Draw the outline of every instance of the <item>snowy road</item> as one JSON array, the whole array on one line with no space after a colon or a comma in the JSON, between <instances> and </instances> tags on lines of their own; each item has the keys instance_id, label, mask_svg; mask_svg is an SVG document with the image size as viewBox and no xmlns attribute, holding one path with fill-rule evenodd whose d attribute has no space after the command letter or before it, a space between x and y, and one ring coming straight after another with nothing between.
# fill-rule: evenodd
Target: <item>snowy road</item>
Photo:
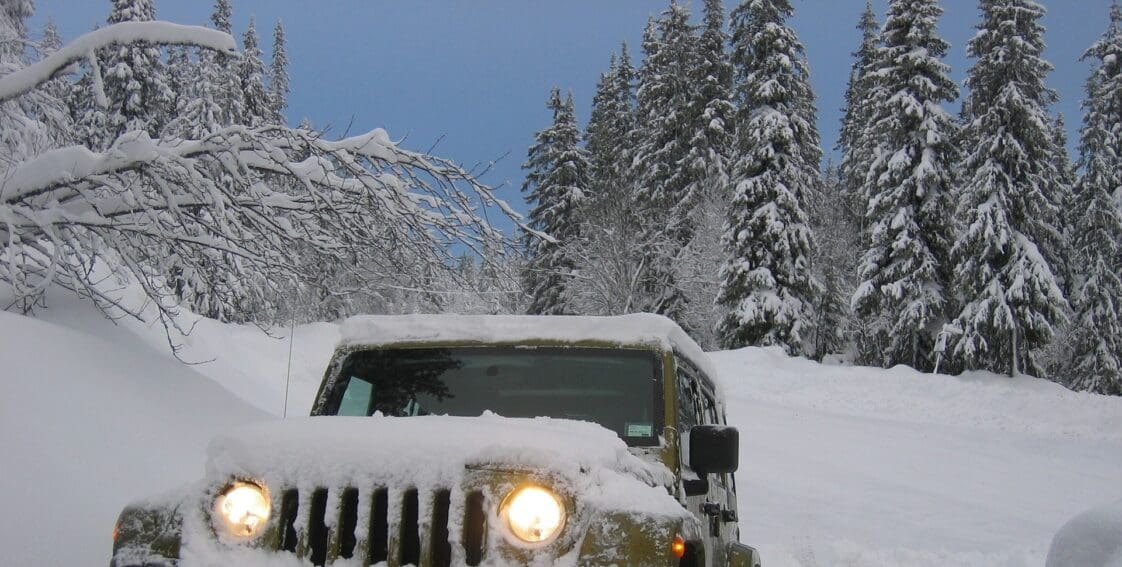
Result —
<instances>
[{"instance_id":1,"label":"snowy road","mask_svg":"<svg viewBox=\"0 0 1122 567\"><path fill-rule=\"evenodd\" d=\"M734 367L753 368L740 383L727 384L730 422L741 429L741 468L738 474L742 540L760 546L767 567L854 566L1041 566L1053 533L1070 517L1084 509L1122 498L1122 440L1060 437L968 425L922 423L851 415L796 402L801 379L790 367L829 372L833 369L798 360L784 369L763 365L768 356L756 350L715 355L728 380ZM881 381L853 376L850 393L867 396L870 405L908 392L876 390ZM770 387L787 393L785 405L753 399L752 393ZM1037 394L1008 384L1010 402ZM900 384L925 388L925 384L903 380ZM921 377L928 380L954 381L946 377ZM979 413L995 408L976 406ZM1113 423L1116 413L1103 421Z\"/></svg>"}]
</instances>

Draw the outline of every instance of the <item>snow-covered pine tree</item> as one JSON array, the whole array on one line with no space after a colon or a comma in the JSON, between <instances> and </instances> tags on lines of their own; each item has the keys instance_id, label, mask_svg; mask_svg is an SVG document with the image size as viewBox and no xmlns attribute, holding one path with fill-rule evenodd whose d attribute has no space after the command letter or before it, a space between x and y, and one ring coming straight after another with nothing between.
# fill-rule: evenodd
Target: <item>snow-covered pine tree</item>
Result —
<instances>
[{"instance_id":1,"label":"snow-covered pine tree","mask_svg":"<svg viewBox=\"0 0 1122 567\"><path fill-rule=\"evenodd\" d=\"M721 0L704 0L704 23L696 51L691 79L695 86L690 107L693 120L684 164L688 180L684 193L687 209L680 212L688 215L692 209L689 204L699 202L707 193L727 199L734 117L736 110L732 102L732 68L725 46L729 38L725 32L725 16Z\"/></svg>"},{"instance_id":2,"label":"snow-covered pine tree","mask_svg":"<svg viewBox=\"0 0 1122 567\"><path fill-rule=\"evenodd\" d=\"M613 55L609 70L602 76L593 99L592 112L585 135L590 162L590 195L582 204L578 213L581 221L580 238L568 248L579 269L565 291L574 311L581 314L612 315L629 313L640 309L645 270L646 247L636 235L640 234L641 218L637 211L637 198L632 177L632 157L635 153L637 131L635 127L635 73L626 43L617 56Z\"/></svg>"},{"instance_id":3,"label":"snow-covered pine tree","mask_svg":"<svg viewBox=\"0 0 1122 567\"><path fill-rule=\"evenodd\" d=\"M1095 66L1087 83L1087 96L1083 104L1085 111L1080 143L1082 175L1076 187L1072 209L1074 218L1073 243L1080 274L1072 299L1075 316L1070 336L1074 357L1067 376L1067 384L1074 389L1122 396L1122 281L1119 276L1122 269L1122 220L1111 196L1122 187L1122 84L1122 7L1114 3L1111 9L1111 23L1106 33L1085 53L1084 58L1093 60Z\"/></svg>"},{"instance_id":4,"label":"snow-covered pine tree","mask_svg":"<svg viewBox=\"0 0 1122 567\"><path fill-rule=\"evenodd\" d=\"M862 40L858 49L852 54L854 58L844 99L843 116L838 145L842 155L842 161L839 168L842 181L841 190L852 210L856 212L859 225L864 228L867 205L863 196L866 176L870 168L875 146L876 139L866 139L871 132L868 127L875 102L872 98L875 74L873 66L877 49L880 44L880 26L869 0L856 28L862 33Z\"/></svg>"},{"instance_id":5,"label":"snow-covered pine tree","mask_svg":"<svg viewBox=\"0 0 1122 567\"><path fill-rule=\"evenodd\" d=\"M679 255L676 271L686 300L684 318L686 326L703 346L716 347L715 327L722 313L716 299L720 284L717 272L724 255L721 243L722 228L731 197L730 180L732 141L736 108L732 102L732 69L727 49L726 18L721 0L705 0L703 21L700 38L697 42L694 68L692 72L693 96L689 106L688 151L682 165L687 182L680 214L687 216L688 239Z\"/></svg>"},{"instance_id":6,"label":"snow-covered pine tree","mask_svg":"<svg viewBox=\"0 0 1122 567\"><path fill-rule=\"evenodd\" d=\"M968 53L976 59L965 82L971 93L965 102L967 123L965 136L967 152L961 170L962 193L958 210L964 226L951 254L959 262L955 270L956 287L964 303L955 325L963 332L952 351L967 369L984 369L1012 375L1020 373L1041 374L1033 353L1051 340L1054 325L1063 320L1066 302L1053 267L1054 251L1047 244L1061 241L1055 222L1057 211L1052 200L1057 191L1056 151L1047 108L1057 97L1045 84L1045 76L1053 67L1042 58L1044 30L1040 22L1046 10L1033 0L982 0L982 19L975 37L968 42Z\"/></svg>"},{"instance_id":7,"label":"snow-covered pine tree","mask_svg":"<svg viewBox=\"0 0 1122 567\"><path fill-rule=\"evenodd\" d=\"M729 349L748 345L777 345L793 355L808 352L808 332L813 324L813 306L820 286L811 273L810 261L814 246L804 207L807 194L819 181L818 160L821 153L819 137L815 125L815 109L804 48L786 21L794 13L788 0L745 0L731 14L732 56L739 107L736 122L735 160L732 171L733 195L724 238L726 257L721 269L722 285L718 300L727 311L719 325L720 342Z\"/></svg>"},{"instance_id":8,"label":"snow-covered pine tree","mask_svg":"<svg viewBox=\"0 0 1122 567\"><path fill-rule=\"evenodd\" d=\"M241 67L240 54L233 55L205 50L200 50L199 58L204 69L204 75L201 79L212 83L214 96L213 101L218 111L215 117L218 125L244 124L243 96L240 90L239 71ZM233 35L231 23L232 11L230 0L216 0L211 17L211 22L215 29Z\"/></svg>"},{"instance_id":9,"label":"snow-covered pine tree","mask_svg":"<svg viewBox=\"0 0 1122 567\"><path fill-rule=\"evenodd\" d=\"M847 350L853 322L849 302L855 286L854 277L860 238L854 217L847 208L843 183L839 169L831 162L825 168L819 190L809 193L806 207L816 241L816 245L812 259L813 274L823 285L815 306L815 318L812 357L819 360L829 354L844 354Z\"/></svg>"},{"instance_id":10,"label":"snow-covered pine tree","mask_svg":"<svg viewBox=\"0 0 1122 567\"><path fill-rule=\"evenodd\" d=\"M959 96L948 66L941 61L950 45L937 34L937 22L943 11L937 0L890 0L882 35L871 64L877 73L870 100L874 101L863 138L877 141L864 188L868 222L865 251L859 268L861 281L852 299L852 305L879 343L876 352L861 353L866 362L888 367L904 363L922 371L934 368L933 349L951 308L950 285L952 270L949 252L954 240L953 216L946 213L954 208L953 171L959 157L953 142L958 133L956 123L943 107Z\"/></svg>"},{"instance_id":11,"label":"snow-covered pine tree","mask_svg":"<svg viewBox=\"0 0 1122 567\"><path fill-rule=\"evenodd\" d=\"M104 90L108 104L105 113L104 129L99 131L96 127L101 118L88 116L88 112L101 113L102 109L90 109L81 119L89 136L88 145L94 149L105 149L125 131L144 131L153 137L158 137L164 125L170 120L174 98L158 46L142 42L128 45L118 45L99 53L104 74ZM112 0L113 4L107 23L151 21L155 19L155 10L152 0Z\"/></svg>"},{"instance_id":12,"label":"snow-covered pine tree","mask_svg":"<svg viewBox=\"0 0 1122 567\"><path fill-rule=\"evenodd\" d=\"M239 81L242 95L243 123L252 126L260 125L271 121L274 115L272 101L264 82L265 74L261 51L259 45L253 16L251 17L246 31L243 36L243 52L239 65Z\"/></svg>"},{"instance_id":13,"label":"snow-covered pine tree","mask_svg":"<svg viewBox=\"0 0 1122 567\"><path fill-rule=\"evenodd\" d=\"M694 85L690 77L696 60L695 47L696 39L688 10L673 0L668 8L645 30L643 45L645 59L638 73L636 134L637 144L633 167L639 213L642 219L640 238L646 247L644 292L638 306L640 310L666 315L690 330L684 318L687 299L682 291L676 269L680 254L691 238L693 230L689 213L697 204L696 196L686 192L690 184L689 172L683 165L689 150L691 113Z\"/></svg>"},{"instance_id":14,"label":"snow-covered pine tree","mask_svg":"<svg viewBox=\"0 0 1122 567\"><path fill-rule=\"evenodd\" d=\"M559 89L553 88L547 108L553 112L553 121L550 127L538 132L523 167L527 172L522 189L531 208L529 215L530 228L543 235L527 234L528 261L523 278L530 299L528 314L565 314L571 311L564 301L566 285L576 265L566 252L566 244L575 240L579 234L579 221L573 216L589 187L588 177L589 165L587 153L579 144L580 136L571 93L563 100Z\"/></svg>"},{"instance_id":15,"label":"snow-covered pine tree","mask_svg":"<svg viewBox=\"0 0 1122 567\"><path fill-rule=\"evenodd\" d=\"M198 96L198 76L199 72L194 61L191 60L189 47L181 46L172 46L167 48L167 73L169 86L173 95L171 118L169 124L182 115L193 99Z\"/></svg>"},{"instance_id":16,"label":"snow-covered pine tree","mask_svg":"<svg viewBox=\"0 0 1122 567\"><path fill-rule=\"evenodd\" d=\"M65 79L50 80L40 88L29 92L20 102L11 101L0 103L0 178L3 178L3 170L23 160L58 145L69 138L71 127L67 109L58 96L59 91L65 84ZM34 43L28 34L27 20L33 15L34 4L29 0L0 0L0 77L19 70L33 62L30 48ZM46 55L45 50L40 50L39 57Z\"/></svg>"},{"instance_id":17,"label":"snow-covered pine tree","mask_svg":"<svg viewBox=\"0 0 1122 567\"><path fill-rule=\"evenodd\" d=\"M272 58L269 73L269 95L271 115L271 122L279 124L287 123L284 114L288 106L288 97L290 90L290 81L288 73L288 63L285 34L282 21L278 19L275 25L274 30Z\"/></svg>"},{"instance_id":18,"label":"snow-covered pine tree","mask_svg":"<svg viewBox=\"0 0 1122 567\"><path fill-rule=\"evenodd\" d=\"M50 17L44 27L42 37L39 43L39 59L42 59L56 52L64 44L54 19ZM57 77L41 87L56 101L65 101L70 85L66 77ZM59 135L67 136L71 132L58 132Z\"/></svg>"}]
</instances>

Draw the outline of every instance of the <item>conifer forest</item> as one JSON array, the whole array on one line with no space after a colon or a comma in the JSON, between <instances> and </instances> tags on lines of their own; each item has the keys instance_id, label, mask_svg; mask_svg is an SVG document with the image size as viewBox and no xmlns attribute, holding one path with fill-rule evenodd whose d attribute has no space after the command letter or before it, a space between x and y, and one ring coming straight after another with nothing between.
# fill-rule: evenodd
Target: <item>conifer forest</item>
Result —
<instances>
[{"instance_id":1,"label":"conifer forest","mask_svg":"<svg viewBox=\"0 0 1122 567\"><path fill-rule=\"evenodd\" d=\"M1101 36L1087 39L1082 62L1088 64L1077 139L1069 145L1046 57L1045 7L1031 0L979 0L968 54L965 82L952 78L940 0L889 0L884 14L854 1L859 43L843 47L852 54L841 123L822 125L804 44L789 21L803 4L792 0L670 0L646 23L641 42L607 53L587 117L567 84L541 93L543 125L522 158L521 202L505 201L481 179L486 168L466 167L438 150L410 150L380 129L364 132L320 130L311 119L290 123L287 100L293 88L284 23L250 20L245 29L232 29L236 0L216 0L206 28L158 21L155 0L112 0L100 28L65 41L53 23L32 27L33 0L0 0L0 284L13 299L1 307L28 315L44 308L50 288L77 294L111 317L140 317L108 289L115 280L138 284L170 331L182 310L219 320L265 326L336 320L358 313L485 313L601 316L649 311L670 317L708 350L768 345L796 357L951 375L973 370L1047 378L1075 390L1122 396L1122 6L1102 14ZM824 147L820 127L839 130L838 147Z\"/></svg>"}]
</instances>

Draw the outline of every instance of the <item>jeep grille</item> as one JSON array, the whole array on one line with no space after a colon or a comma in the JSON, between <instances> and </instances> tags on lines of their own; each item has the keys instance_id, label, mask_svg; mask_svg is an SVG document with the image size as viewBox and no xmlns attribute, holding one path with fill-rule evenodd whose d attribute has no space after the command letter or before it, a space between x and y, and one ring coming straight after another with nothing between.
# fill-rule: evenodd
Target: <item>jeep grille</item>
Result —
<instances>
[{"instance_id":1,"label":"jeep grille","mask_svg":"<svg viewBox=\"0 0 1122 567\"><path fill-rule=\"evenodd\" d=\"M317 565L331 565L336 559L359 560L363 566L384 563L389 566L448 567L454 564L480 565L484 556L486 520L484 495L476 491L465 494L444 489L420 491L415 488L397 490L380 487L365 489L347 487L337 489L319 488L309 491L291 489L283 491L279 508L276 550L292 553Z\"/></svg>"}]
</instances>

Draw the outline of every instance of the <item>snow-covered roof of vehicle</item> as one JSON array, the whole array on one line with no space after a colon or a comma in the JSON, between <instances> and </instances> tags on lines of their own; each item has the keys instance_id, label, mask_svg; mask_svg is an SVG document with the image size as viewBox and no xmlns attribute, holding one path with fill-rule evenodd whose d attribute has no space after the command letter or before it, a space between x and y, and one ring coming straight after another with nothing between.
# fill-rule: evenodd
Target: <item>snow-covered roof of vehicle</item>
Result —
<instances>
[{"instance_id":1,"label":"snow-covered roof of vehicle","mask_svg":"<svg viewBox=\"0 0 1122 567\"><path fill-rule=\"evenodd\" d=\"M543 341L569 342L594 341L620 345L648 345L668 350L674 348L695 362L710 376L714 376L708 358L700 347L672 320L656 314L634 314L615 316L538 316L516 315L466 315L440 314L436 315L360 316L348 318L342 326L340 346L373 346L408 343L513 343Z\"/></svg>"}]
</instances>

